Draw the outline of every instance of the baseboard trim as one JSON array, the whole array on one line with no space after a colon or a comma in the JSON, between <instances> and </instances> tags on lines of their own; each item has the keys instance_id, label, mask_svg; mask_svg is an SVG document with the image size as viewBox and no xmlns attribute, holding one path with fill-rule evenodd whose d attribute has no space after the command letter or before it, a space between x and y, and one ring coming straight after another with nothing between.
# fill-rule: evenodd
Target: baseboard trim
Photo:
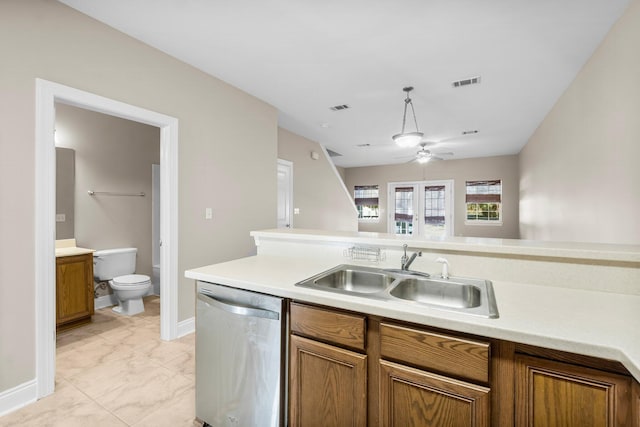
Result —
<instances>
[{"instance_id":1,"label":"baseboard trim","mask_svg":"<svg viewBox=\"0 0 640 427\"><path fill-rule=\"evenodd\" d=\"M24 383L0 393L0 417L30 404L37 400L37 384L35 379Z\"/></svg>"},{"instance_id":2,"label":"baseboard trim","mask_svg":"<svg viewBox=\"0 0 640 427\"><path fill-rule=\"evenodd\" d=\"M177 334L178 338L182 337L195 332L195 317L192 317L179 322L178 323Z\"/></svg>"},{"instance_id":3,"label":"baseboard trim","mask_svg":"<svg viewBox=\"0 0 640 427\"><path fill-rule=\"evenodd\" d=\"M119 304L116 297L113 293L108 295L104 295L94 299L94 309L96 310L112 306Z\"/></svg>"}]
</instances>

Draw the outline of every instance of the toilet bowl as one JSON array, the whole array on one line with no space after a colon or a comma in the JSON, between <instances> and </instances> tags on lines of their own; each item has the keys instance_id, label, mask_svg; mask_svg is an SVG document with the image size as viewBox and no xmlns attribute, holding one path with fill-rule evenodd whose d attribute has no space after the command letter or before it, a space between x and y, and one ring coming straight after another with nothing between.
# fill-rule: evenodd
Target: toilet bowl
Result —
<instances>
[{"instance_id":1,"label":"toilet bowl","mask_svg":"<svg viewBox=\"0 0 640 427\"><path fill-rule=\"evenodd\" d=\"M118 306L114 307L113 311L120 314L131 316L143 312L144 308L142 297L147 294L152 285L150 277L146 275L135 274L137 248L119 248L114 249L102 250L94 252L94 276L96 280L108 282L118 300Z\"/></svg>"},{"instance_id":2,"label":"toilet bowl","mask_svg":"<svg viewBox=\"0 0 640 427\"><path fill-rule=\"evenodd\" d=\"M108 282L118 300L119 305L114 307L112 310L117 313L130 316L144 312L144 306L142 298L147 294L152 284L149 276L137 274L132 274L115 277Z\"/></svg>"}]
</instances>

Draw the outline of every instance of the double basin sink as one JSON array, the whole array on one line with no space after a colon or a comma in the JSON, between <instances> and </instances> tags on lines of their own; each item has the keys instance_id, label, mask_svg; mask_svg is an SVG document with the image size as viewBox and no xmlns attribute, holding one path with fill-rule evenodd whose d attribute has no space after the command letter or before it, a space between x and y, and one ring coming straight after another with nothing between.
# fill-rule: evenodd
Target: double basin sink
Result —
<instances>
[{"instance_id":1,"label":"double basin sink","mask_svg":"<svg viewBox=\"0 0 640 427\"><path fill-rule=\"evenodd\" d=\"M296 284L298 286L348 295L354 295L370 299L395 301L428 306L434 308L490 318L498 318L498 312L492 285L490 281L478 279L452 277L447 279L441 278L432 278L427 274L409 270L382 269L378 268L342 264Z\"/></svg>"}]
</instances>

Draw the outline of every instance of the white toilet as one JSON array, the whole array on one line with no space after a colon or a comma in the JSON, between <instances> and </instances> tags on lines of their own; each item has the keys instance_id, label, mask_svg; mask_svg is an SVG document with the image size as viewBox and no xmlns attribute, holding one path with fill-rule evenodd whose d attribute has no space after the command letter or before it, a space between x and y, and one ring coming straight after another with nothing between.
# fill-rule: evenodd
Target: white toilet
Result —
<instances>
[{"instance_id":1,"label":"white toilet","mask_svg":"<svg viewBox=\"0 0 640 427\"><path fill-rule=\"evenodd\" d=\"M109 284L114 292L120 304L112 309L119 314L131 316L145 311L142 297L147 294L152 284L149 276L137 274L133 274L135 271L137 248L119 248L117 249L102 250L94 252L94 276L97 280L102 281L109 280Z\"/></svg>"}]
</instances>

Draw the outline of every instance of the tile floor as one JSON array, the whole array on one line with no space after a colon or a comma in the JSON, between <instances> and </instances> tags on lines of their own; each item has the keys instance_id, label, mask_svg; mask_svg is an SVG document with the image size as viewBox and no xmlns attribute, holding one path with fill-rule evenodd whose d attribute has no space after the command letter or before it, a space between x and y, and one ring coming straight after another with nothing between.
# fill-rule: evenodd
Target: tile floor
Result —
<instances>
[{"instance_id":1,"label":"tile floor","mask_svg":"<svg viewBox=\"0 0 640 427\"><path fill-rule=\"evenodd\" d=\"M122 426L185 427L200 426L195 420L195 359L195 335L191 334L176 341L166 342L160 340L160 301L157 296L145 297L145 312L131 317L117 315L108 308L97 310L91 324L59 334L57 338L56 373L56 389L55 393L33 404L0 418L0 426L118 427Z\"/></svg>"}]
</instances>

